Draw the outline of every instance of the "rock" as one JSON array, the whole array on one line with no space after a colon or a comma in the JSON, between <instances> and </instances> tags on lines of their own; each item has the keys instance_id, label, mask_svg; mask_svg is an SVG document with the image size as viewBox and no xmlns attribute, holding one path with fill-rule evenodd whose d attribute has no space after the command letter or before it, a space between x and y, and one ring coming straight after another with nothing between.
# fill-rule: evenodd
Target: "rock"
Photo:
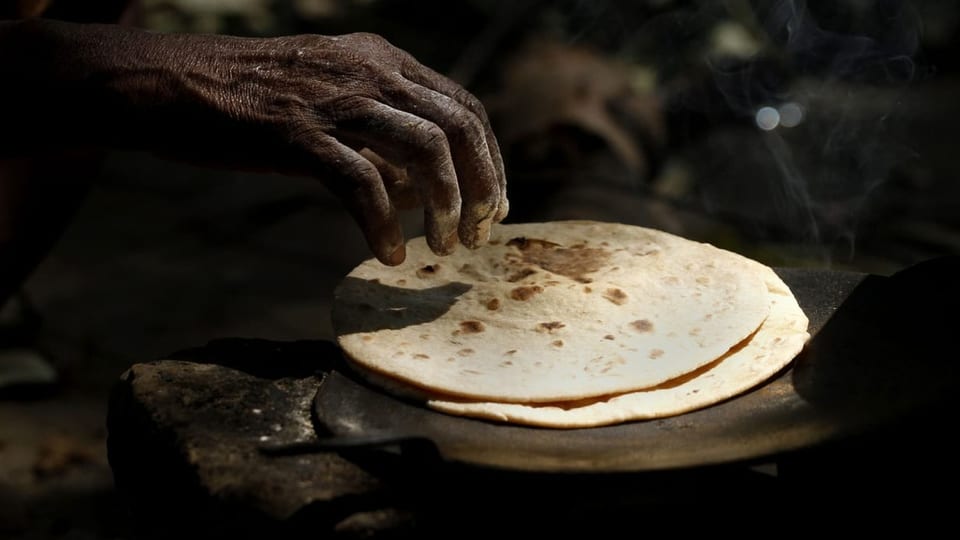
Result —
<instances>
[{"instance_id":1,"label":"rock","mask_svg":"<svg viewBox=\"0 0 960 540\"><path fill-rule=\"evenodd\" d=\"M377 515L381 482L374 476L336 454L318 453L290 456L268 456L260 451L261 446L313 441L316 437L311 422L311 404L325 360L338 354L328 343L280 344L249 340L229 340L177 355L172 359L134 365L122 376L111 397L108 419L108 452L118 488L128 497L140 534L162 536L172 531L186 530L211 534L248 534L260 531L321 535L341 530L354 535L358 527L372 529L379 523L396 527L396 520L371 520L369 515Z\"/></svg>"}]
</instances>

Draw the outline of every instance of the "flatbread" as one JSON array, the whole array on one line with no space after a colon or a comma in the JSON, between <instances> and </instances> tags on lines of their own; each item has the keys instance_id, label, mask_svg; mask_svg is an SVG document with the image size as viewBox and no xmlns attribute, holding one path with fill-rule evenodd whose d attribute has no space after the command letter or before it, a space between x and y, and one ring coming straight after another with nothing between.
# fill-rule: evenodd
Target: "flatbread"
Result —
<instances>
[{"instance_id":1,"label":"flatbread","mask_svg":"<svg viewBox=\"0 0 960 540\"><path fill-rule=\"evenodd\" d=\"M544 403L584 399L650 388L708 365L756 331L769 314L771 305L760 267L740 255L653 229L610 223L569 221L548 223L499 225L493 229L490 245L478 250L461 249L445 258L432 254L421 236L408 242L406 263L389 268L371 259L354 268L334 293L333 323L338 342L349 360L367 370L433 392L474 401L509 403Z\"/></svg>"},{"instance_id":2,"label":"flatbread","mask_svg":"<svg viewBox=\"0 0 960 540\"><path fill-rule=\"evenodd\" d=\"M678 415L712 405L741 394L768 380L783 369L795 358L809 338L807 318L788 288L771 270L768 276L771 304L770 314L755 334L714 362L696 371L652 389L584 401L541 405L506 403L457 401L443 396L419 396L429 407L449 414L481 418L503 422L553 428L585 428Z\"/></svg>"}]
</instances>

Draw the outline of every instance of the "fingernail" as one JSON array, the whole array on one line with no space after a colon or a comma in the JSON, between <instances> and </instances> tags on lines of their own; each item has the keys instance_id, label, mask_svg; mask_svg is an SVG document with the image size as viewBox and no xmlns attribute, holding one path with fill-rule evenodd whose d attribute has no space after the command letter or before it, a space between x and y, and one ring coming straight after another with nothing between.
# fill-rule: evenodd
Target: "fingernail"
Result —
<instances>
[{"instance_id":1,"label":"fingernail","mask_svg":"<svg viewBox=\"0 0 960 540\"><path fill-rule=\"evenodd\" d=\"M387 264L394 266L401 264L405 259L405 245L401 243L388 257Z\"/></svg>"},{"instance_id":2,"label":"fingernail","mask_svg":"<svg viewBox=\"0 0 960 540\"><path fill-rule=\"evenodd\" d=\"M457 244L459 243L458 238L459 238L458 233L455 228L446 238L443 243L443 250L445 255L452 254L456 249Z\"/></svg>"}]
</instances>

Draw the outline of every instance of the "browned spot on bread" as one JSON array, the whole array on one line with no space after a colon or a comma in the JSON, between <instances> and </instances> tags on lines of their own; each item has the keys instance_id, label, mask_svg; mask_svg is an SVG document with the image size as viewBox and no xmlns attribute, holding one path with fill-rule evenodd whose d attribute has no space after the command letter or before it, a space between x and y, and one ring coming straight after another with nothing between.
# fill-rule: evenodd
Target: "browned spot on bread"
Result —
<instances>
[{"instance_id":1,"label":"browned spot on bread","mask_svg":"<svg viewBox=\"0 0 960 540\"><path fill-rule=\"evenodd\" d=\"M551 333L556 330L557 330L566 326L565 324L559 321L553 321L547 322L539 323L537 327L538 331Z\"/></svg>"},{"instance_id":2,"label":"browned spot on bread","mask_svg":"<svg viewBox=\"0 0 960 540\"><path fill-rule=\"evenodd\" d=\"M420 334L419 338L422 340L428 340L430 339L430 335L428 334Z\"/></svg>"},{"instance_id":3,"label":"browned spot on bread","mask_svg":"<svg viewBox=\"0 0 960 540\"><path fill-rule=\"evenodd\" d=\"M651 332L653 329L653 323L646 319L639 319L641 320L636 320L630 323L633 328L637 331L642 333Z\"/></svg>"},{"instance_id":4,"label":"browned spot on bread","mask_svg":"<svg viewBox=\"0 0 960 540\"><path fill-rule=\"evenodd\" d=\"M483 282L488 281L488 276L485 275L478 270L471 264L467 263L462 265L459 269L459 273L463 275L471 278L477 281Z\"/></svg>"},{"instance_id":5,"label":"browned spot on bread","mask_svg":"<svg viewBox=\"0 0 960 540\"><path fill-rule=\"evenodd\" d=\"M656 359L663 355L664 351L661 349L651 349L648 355L650 359Z\"/></svg>"},{"instance_id":6,"label":"browned spot on bread","mask_svg":"<svg viewBox=\"0 0 960 540\"><path fill-rule=\"evenodd\" d=\"M555 340L550 344L553 345L555 347L559 347L557 348L563 347L564 343L563 340L557 339L559 340Z\"/></svg>"},{"instance_id":7,"label":"browned spot on bread","mask_svg":"<svg viewBox=\"0 0 960 540\"><path fill-rule=\"evenodd\" d=\"M502 243L498 240L490 240L489 242L488 240L488 245L495 246L499 245Z\"/></svg>"},{"instance_id":8,"label":"browned spot on bread","mask_svg":"<svg viewBox=\"0 0 960 540\"><path fill-rule=\"evenodd\" d=\"M506 367L514 365L512 364L514 363L510 360L507 360L500 362L498 365L502 367Z\"/></svg>"},{"instance_id":9,"label":"browned spot on bread","mask_svg":"<svg viewBox=\"0 0 960 540\"><path fill-rule=\"evenodd\" d=\"M537 294L543 292L543 287L535 285L533 286L524 286L518 287L510 291L510 298L519 301L525 301Z\"/></svg>"},{"instance_id":10,"label":"browned spot on bread","mask_svg":"<svg viewBox=\"0 0 960 540\"><path fill-rule=\"evenodd\" d=\"M398 279L396 283L398 284L396 285L402 286L406 285L407 281L404 279Z\"/></svg>"},{"instance_id":11,"label":"browned spot on bread","mask_svg":"<svg viewBox=\"0 0 960 540\"><path fill-rule=\"evenodd\" d=\"M600 270L609 258L610 254L606 250L595 248L588 248L583 244L579 244L566 248L556 243L540 239L517 237L508 241L507 245L517 248L520 252L524 262L538 266L550 272L569 277L581 283L589 283L593 280L585 276L588 274Z\"/></svg>"},{"instance_id":12,"label":"browned spot on bread","mask_svg":"<svg viewBox=\"0 0 960 540\"><path fill-rule=\"evenodd\" d=\"M704 285L709 285L710 281L710 278L706 276L701 276L696 278L696 282L699 284Z\"/></svg>"},{"instance_id":13,"label":"browned spot on bread","mask_svg":"<svg viewBox=\"0 0 960 540\"><path fill-rule=\"evenodd\" d=\"M440 268L440 264L433 264L431 265L427 265L423 267L416 270L416 275L420 278L426 278L434 276L438 272Z\"/></svg>"},{"instance_id":14,"label":"browned spot on bread","mask_svg":"<svg viewBox=\"0 0 960 540\"><path fill-rule=\"evenodd\" d=\"M696 327L691 329L688 333L691 336L699 336L702 330L698 327Z\"/></svg>"},{"instance_id":15,"label":"browned spot on bread","mask_svg":"<svg viewBox=\"0 0 960 540\"><path fill-rule=\"evenodd\" d=\"M617 305L622 305L626 303L628 298L627 294L619 288L608 288L603 294L603 298Z\"/></svg>"},{"instance_id":16,"label":"browned spot on bread","mask_svg":"<svg viewBox=\"0 0 960 540\"><path fill-rule=\"evenodd\" d=\"M381 282L379 278L373 278L369 280L371 282L369 283L378 284Z\"/></svg>"},{"instance_id":17,"label":"browned spot on bread","mask_svg":"<svg viewBox=\"0 0 960 540\"><path fill-rule=\"evenodd\" d=\"M460 371L465 374L477 375L481 375L482 373L478 371L474 370L465 369Z\"/></svg>"},{"instance_id":18,"label":"browned spot on bread","mask_svg":"<svg viewBox=\"0 0 960 540\"><path fill-rule=\"evenodd\" d=\"M608 334L604 336L605 341L606 340L614 340L615 338L615 336L611 334Z\"/></svg>"},{"instance_id":19,"label":"browned spot on bread","mask_svg":"<svg viewBox=\"0 0 960 540\"><path fill-rule=\"evenodd\" d=\"M366 342L372 341L373 337L369 335L363 335L361 339Z\"/></svg>"},{"instance_id":20,"label":"browned spot on bread","mask_svg":"<svg viewBox=\"0 0 960 540\"><path fill-rule=\"evenodd\" d=\"M485 329L483 322L472 320L468 320L466 321L462 321L459 323L462 333L468 334L482 333Z\"/></svg>"},{"instance_id":21,"label":"browned spot on bread","mask_svg":"<svg viewBox=\"0 0 960 540\"><path fill-rule=\"evenodd\" d=\"M537 271L530 267L526 267L510 274L506 279L509 282L514 283L522 280L532 275L537 273Z\"/></svg>"},{"instance_id":22,"label":"browned spot on bread","mask_svg":"<svg viewBox=\"0 0 960 540\"><path fill-rule=\"evenodd\" d=\"M593 289L592 288L588 286L584 286L583 289L584 292L588 294L592 293Z\"/></svg>"},{"instance_id":23,"label":"browned spot on bread","mask_svg":"<svg viewBox=\"0 0 960 540\"><path fill-rule=\"evenodd\" d=\"M430 358L429 355L421 353L417 353L412 356L416 359L428 359Z\"/></svg>"},{"instance_id":24,"label":"browned spot on bread","mask_svg":"<svg viewBox=\"0 0 960 540\"><path fill-rule=\"evenodd\" d=\"M500 308L500 302L498 298L493 298L486 302L486 308L489 310L494 311Z\"/></svg>"},{"instance_id":25,"label":"browned spot on bread","mask_svg":"<svg viewBox=\"0 0 960 540\"><path fill-rule=\"evenodd\" d=\"M549 280L545 282L544 281L544 286L556 286L561 284L561 282L559 281L553 280Z\"/></svg>"},{"instance_id":26,"label":"browned spot on bread","mask_svg":"<svg viewBox=\"0 0 960 540\"><path fill-rule=\"evenodd\" d=\"M469 356L474 354L475 353L474 349L469 348L465 348L457 351L457 354L461 356Z\"/></svg>"},{"instance_id":27,"label":"browned spot on bread","mask_svg":"<svg viewBox=\"0 0 960 540\"><path fill-rule=\"evenodd\" d=\"M504 355L512 355L516 353L517 351L516 349L512 349L505 352Z\"/></svg>"}]
</instances>

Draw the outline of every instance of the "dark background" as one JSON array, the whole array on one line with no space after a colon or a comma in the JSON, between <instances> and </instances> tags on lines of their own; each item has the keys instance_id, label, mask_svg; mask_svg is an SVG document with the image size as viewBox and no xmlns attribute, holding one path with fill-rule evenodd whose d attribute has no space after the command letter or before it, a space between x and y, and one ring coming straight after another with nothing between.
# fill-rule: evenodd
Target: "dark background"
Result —
<instances>
[{"instance_id":1,"label":"dark background","mask_svg":"<svg viewBox=\"0 0 960 540\"><path fill-rule=\"evenodd\" d=\"M651 226L735 250L772 265L818 267L888 274L932 258L960 252L957 132L960 121L958 57L960 6L951 1L904 2L891 0L686 2L665 0L573 1L230 0L147 0L140 6L139 25L160 32L210 32L257 36L374 31L475 92L487 105L507 161L513 221L587 218ZM54 391L0 403L0 536L109 538L122 536L129 526L106 461L104 419L107 392L126 367L221 337L330 340L329 307L333 285L368 254L359 232L337 203L315 180L199 169L136 153L114 153L71 228L26 285L24 296L40 323L35 344L58 369L60 381ZM419 215L411 212L405 219L408 235L419 235ZM781 123L766 131L757 125L778 110Z\"/></svg>"}]
</instances>

